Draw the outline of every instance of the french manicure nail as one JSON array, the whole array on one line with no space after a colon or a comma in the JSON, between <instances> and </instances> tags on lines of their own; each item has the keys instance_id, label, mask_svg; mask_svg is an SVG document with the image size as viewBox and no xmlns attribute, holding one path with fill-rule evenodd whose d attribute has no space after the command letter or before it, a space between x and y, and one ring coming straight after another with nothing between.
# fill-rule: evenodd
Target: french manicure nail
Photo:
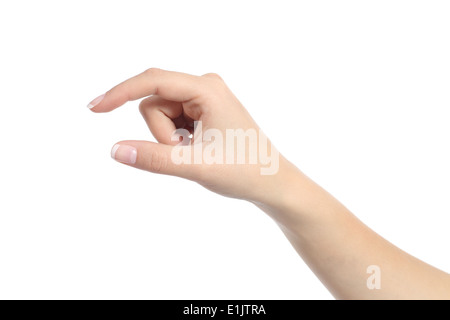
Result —
<instances>
[{"instance_id":1,"label":"french manicure nail","mask_svg":"<svg viewBox=\"0 0 450 320\"><path fill-rule=\"evenodd\" d=\"M137 149L131 146L127 145L121 145L118 144L114 145L111 151L111 157L117 161L122 163L129 164L134 164L136 163L137 155Z\"/></svg>"},{"instance_id":2,"label":"french manicure nail","mask_svg":"<svg viewBox=\"0 0 450 320\"><path fill-rule=\"evenodd\" d=\"M94 108L97 105L102 101L105 96L105 94L103 94L101 95L93 100L93 101L90 102L87 107L90 109Z\"/></svg>"}]
</instances>

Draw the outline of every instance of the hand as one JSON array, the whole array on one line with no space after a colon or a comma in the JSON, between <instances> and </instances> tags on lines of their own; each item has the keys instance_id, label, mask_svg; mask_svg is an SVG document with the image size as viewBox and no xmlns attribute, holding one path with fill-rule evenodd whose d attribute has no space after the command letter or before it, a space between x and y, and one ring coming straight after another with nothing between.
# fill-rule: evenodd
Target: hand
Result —
<instances>
[{"instance_id":1,"label":"hand","mask_svg":"<svg viewBox=\"0 0 450 320\"><path fill-rule=\"evenodd\" d=\"M112 156L118 161L134 167L152 172L177 176L195 181L207 188L222 195L258 202L262 202L275 193L274 183L279 169L279 154L262 133L256 123L218 75L212 74L198 76L152 68L112 88L105 94L97 98L87 106L94 112L109 112L129 101L146 97L140 104L140 111L158 143L143 141L120 141L112 148ZM246 141L245 145L240 145L237 140L242 138L242 134L248 134L253 138ZM181 134L184 146L178 146L181 140L173 138L176 128ZM230 132L240 134L238 139L230 135ZM236 147L226 144L235 142ZM180 163L181 155L186 161ZM187 136L192 133L192 139Z\"/></svg>"}]
</instances>

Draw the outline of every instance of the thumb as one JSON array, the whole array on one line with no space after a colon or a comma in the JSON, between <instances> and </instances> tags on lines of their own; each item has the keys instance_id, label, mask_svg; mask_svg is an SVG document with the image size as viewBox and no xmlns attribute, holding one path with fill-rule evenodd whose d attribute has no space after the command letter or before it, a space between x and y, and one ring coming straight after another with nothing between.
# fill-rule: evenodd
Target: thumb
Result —
<instances>
[{"instance_id":1,"label":"thumb","mask_svg":"<svg viewBox=\"0 0 450 320\"><path fill-rule=\"evenodd\" d=\"M119 162L126 164L133 167L151 172L176 176L192 180L196 180L199 174L200 166L192 164L177 164L172 161L172 154L173 146L146 141L121 141L114 145L111 151L112 158ZM185 147L190 148L190 146Z\"/></svg>"}]
</instances>

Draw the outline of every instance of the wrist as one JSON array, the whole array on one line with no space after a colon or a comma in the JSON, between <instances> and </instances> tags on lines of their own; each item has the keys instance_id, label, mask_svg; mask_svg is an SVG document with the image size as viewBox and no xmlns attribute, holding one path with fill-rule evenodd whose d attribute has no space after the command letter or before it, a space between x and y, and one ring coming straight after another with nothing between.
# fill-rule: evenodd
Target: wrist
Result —
<instances>
[{"instance_id":1,"label":"wrist","mask_svg":"<svg viewBox=\"0 0 450 320\"><path fill-rule=\"evenodd\" d=\"M309 184L314 183L290 162L280 155L280 166L278 172L271 176L263 176L264 183L260 183L257 200L251 200L255 205L265 212L279 224L288 225L295 225L299 223L304 213L304 201L302 201L302 196L308 188L310 188Z\"/></svg>"},{"instance_id":2,"label":"wrist","mask_svg":"<svg viewBox=\"0 0 450 320\"><path fill-rule=\"evenodd\" d=\"M280 225L285 229L301 233L303 229L319 225L325 223L333 218L334 214L338 212L349 212L344 206L326 191L303 173L291 163L283 158L280 162L280 170L273 178L269 191L265 192L269 195L258 201L251 201L257 206L266 213Z\"/></svg>"}]
</instances>

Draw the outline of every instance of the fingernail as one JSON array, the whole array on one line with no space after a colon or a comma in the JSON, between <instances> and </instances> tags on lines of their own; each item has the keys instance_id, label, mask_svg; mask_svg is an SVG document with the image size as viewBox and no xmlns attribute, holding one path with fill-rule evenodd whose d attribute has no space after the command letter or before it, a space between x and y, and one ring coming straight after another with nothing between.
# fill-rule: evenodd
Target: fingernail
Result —
<instances>
[{"instance_id":1,"label":"fingernail","mask_svg":"<svg viewBox=\"0 0 450 320\"><path fill-rule=\"evenodd\" d=\"M136 148L126 145L121 145L118 144L114 145L111 151L111 157L117 161L122 163L129 164L135 164L136 162L137 156L137 152Z\"/></svg>"},{"instance_id":2,"label":"fingernail","mask_svg":"<svg viewBox=\"0 0 450 320\"><path fill-rule=\"evenodd\" d=\"M100 96L96 98L87 105L88 108L91 109L93 108L101 102L105 96L105 94L104 94L100 95Z\"/></svg>"}]
</instances>

